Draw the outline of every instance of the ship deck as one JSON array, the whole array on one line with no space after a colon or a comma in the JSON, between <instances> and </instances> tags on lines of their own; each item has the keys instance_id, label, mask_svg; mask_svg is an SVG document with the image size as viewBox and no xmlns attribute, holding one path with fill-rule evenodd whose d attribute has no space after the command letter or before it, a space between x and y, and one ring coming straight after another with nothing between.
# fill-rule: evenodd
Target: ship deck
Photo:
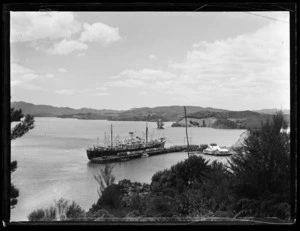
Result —
<instances>
[{"instance_id":1,"label":"ship deck","mask_svg":"<svg viewBox=\"0 0 300 231\"><path fill-rule=\"evenodd\" d=\"M166 148L157 148L149 150L138 151L132 152L128 154L124 153L119 153L119 155L106 156L93 158L90 161L94 163L99 163L99 164L103 163L116 162L128 161L132 159L139 158L141 158L145 153L149 157L157 155L172 153L179 152L186 152L187 150L187 145L181 145L179 146L173 146ZM231 153L213 154L204 153L198 150L199 146L195 145L193 145L192 149L190 146L190 152L194 152L196 154L208 155L219 156L229 156L235 153Z\"/></svg>"},{"instance_id":2,"label":"ship deck","mask_svg":"<svg viewBox=\"0 0 300 231\"><path fill-rule=\"evenodd\" d=\"M187 149L187 145L184 145L180 146L172 146L168 148L158 148L147 151L146 150L144 151L134 152L127 155L118 155L110 156L98 157L91 159L91 162L96 163L101 163L118 162L125 161L133 159L142 157L143 154L148 154L148 156L152 156L157 155L170 153L179 152L185 151Z\"/></svg>"}]
</instances>

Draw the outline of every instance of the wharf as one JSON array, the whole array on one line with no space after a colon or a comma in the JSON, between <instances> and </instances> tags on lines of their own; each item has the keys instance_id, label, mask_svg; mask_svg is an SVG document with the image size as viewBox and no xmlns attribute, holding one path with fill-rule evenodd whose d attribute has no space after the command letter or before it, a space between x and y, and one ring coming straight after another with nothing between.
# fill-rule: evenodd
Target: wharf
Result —
<instances>
[{"instance_id":1,"label":"wharf","mask_svg":"<svg viewBox=\"0 0 300 231\"><path fill-rule=\"evenodd\" d=\"M129 153L120 153L117 155L111 156L107 156L99 157L91 159L91 162L96 163L102 163L117 162L128 161L132 159L139 158L141 158L145 153L147 156L151 156L163 154L178 152L182 152L186 150L187 150L187 145L182 145L178 146L173 146L166 148L157 148L149 150L133 152Z\"/></svg>"}]
</instances>

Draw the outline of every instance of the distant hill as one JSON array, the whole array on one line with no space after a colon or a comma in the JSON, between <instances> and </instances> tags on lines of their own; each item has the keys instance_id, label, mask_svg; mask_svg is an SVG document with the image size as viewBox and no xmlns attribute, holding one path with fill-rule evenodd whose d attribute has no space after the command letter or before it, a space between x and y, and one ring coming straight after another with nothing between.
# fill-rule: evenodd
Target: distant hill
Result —
<instances>
[{"instance_id":1,"label":"distant hill","mask_svg":"<svg viewBox=\"0 0 300 231\"><path fill-rule=\"evenodd\" d=\"M262 114L274 114L281 109L272 108L274 109L264 109L256 110L254 111ZM284 114L289 115L290 115L290 110L282 110Z\"/></svg>"},{"instance_id":2,"label":"distant hill","mask_svg":"<svg viewBox=\"0 0 300 231\"><path fill-rule=\"evenodd\" d=\"M87 108L75 109L67 107L55 107L48 105L35 105L21 101L19 102L12 102L10 106L22 110L24 114L30 114L37 117L49 117L72 118L91 120L96 120L98 119L116 121L143 121L156 122L160 119L163 121L177 121L171 126L185 126L183 106L163 106L151 108L147 107L135 108L128 110L114 110L100 109L102 110ZM265 120L275 113L277 109L264 109L257 111L232 111L208 107L192 106L186 106L189 126L201 126L217 128L241 128L245 129L258 127L261 121ZM289 115L286 115L288 122L289 120Z\"/></svg>"},{"instance_id":3,"label":"distant hill","mask_svg":"<svg viewBox=\"0 0 300 231\"><path fill-rule=\"evenodd\" d=\"M18 102L13 102L11 103L11 107L13 107L17 109L21 109L24 114L30 114L37 117L53 117L71 115L82 113L93 113L103 115L109 113L118 113L122 111L104 109L100 110L87 108L75 109L67 107L57 107L46 105L36 105L29 103L21 101Z\"/></svg>"},{"instance_id":4,"label":"distant hill","mask_svg":"<svg viewBox=\"0 0 300 231\"><path fill-rule=\"evenodd\" d=\"M156 121L158 117L162 119L162 121L176 121L181 118L184 114L184 111L183 106L159 106L161 107L156 107L152 108L146 107L130 109L130 110L122 112L115 117L113 116L108 119L113 120L135 120L139 118L138 120L147 120L151 118ZM228 111L223 109L209 108L205 108L198 106L186 106L187 111L192 112L190 113L202 111L222 112Z\"/></svg>"},{"instance_id":5,"label":"distant hill","mask_svg":"<svg viewBox=\"0 0 300 231\"><path fill-rule=\"evenodd\" d=\"M229 111L221 112L199 111L201 112L191 113L187 114L188 126L205 127L219 128L226 129L249 129L258 128L262 121L266 121L266 119L271 117L271 115L258 113L259 112L247 111ZM181 127L185 126L185 118L183 117L171 126L173 127Z\"/></svg>"},{"instance_id":6,"label":"distant hill","mask_svg":"<svg viewBox=\"0 0 300 231\"><path fill-rule=\"evenodd\" d=\"M120 110L110 110L104 109L100 110L87 108L75 109L67 107L57 107L46 105L36 105L21 101L19 102L12 102L11 106L17 109L22 109L24 114L30 114L37 117L54 117L67 118L90 119L106 119L114 121L157 121L159 118L163 121L176 121L183 116L184 112L183 110L183 106L164 106L151 108L147 107L140 108L136 108L124 111ZM194 112L206 110L216 112L228 111L223 109L207 108L196 106L186 106L187 110L192 113Z\"/></svg>"}]
</instances>

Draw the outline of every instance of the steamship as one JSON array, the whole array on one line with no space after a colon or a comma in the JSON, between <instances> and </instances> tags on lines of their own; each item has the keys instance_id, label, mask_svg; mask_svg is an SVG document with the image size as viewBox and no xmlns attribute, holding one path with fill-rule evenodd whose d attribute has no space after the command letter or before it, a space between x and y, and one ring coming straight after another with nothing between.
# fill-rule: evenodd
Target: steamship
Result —
<instances>
[{"instance_id":1,"label":"steamship","mask_svg":"<svg viewBox=\"0 0 300 231\"><path fill-rule=\"evenodd\" d=\"M110 145L106 146L95 145L92 147L87 149L87 156L89 160L100 157L108 157L122 155L130 155L133 153L141 153L141 155L143 151L149 151L156 150L160 148L164 148L165 142L166 142L164 137L161 137L154 140L148 141L148 126L146 126L146 138L144 139L140 137L136 136L135 136L133 132L129 132L130 138L122 142L118 142L118 144L113 145L113 133L112 124L111 127Z\"/></svg>"}]
</instances>

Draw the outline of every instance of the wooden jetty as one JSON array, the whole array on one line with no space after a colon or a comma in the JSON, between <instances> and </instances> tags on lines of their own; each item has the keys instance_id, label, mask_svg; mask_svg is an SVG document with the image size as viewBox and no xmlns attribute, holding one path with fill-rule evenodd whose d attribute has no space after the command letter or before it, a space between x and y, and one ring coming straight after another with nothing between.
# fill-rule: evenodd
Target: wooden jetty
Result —
<instances>
[{"instance_id":1,"label":"wooden jetty","mask_svg":"<svg viewBox=\"0 0 300 231\"><path fill-rule=\"evenodd\" d=\"M139 158L141 158L143 154L147 154L147 156L151 157L151 156L163 154L178 152L182 152L186 150L187 150L187 145L181 145L179 146L173 146L166 148L156 148L149 150L140 151L124 153L118 153L118 155L108 156L99 157L91 159L91 162L96 163L102 163L117 162L128 161L132 159Z\"/></svg>"}]
</instances>

